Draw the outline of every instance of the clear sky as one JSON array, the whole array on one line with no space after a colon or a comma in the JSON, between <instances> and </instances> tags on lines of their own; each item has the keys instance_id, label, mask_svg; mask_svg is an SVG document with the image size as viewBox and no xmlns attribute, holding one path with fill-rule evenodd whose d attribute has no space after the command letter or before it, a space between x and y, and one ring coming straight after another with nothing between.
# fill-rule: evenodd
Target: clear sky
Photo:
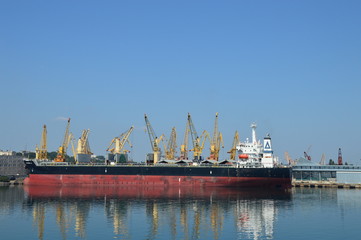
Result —
<instances>
[{"instance_id":1,"label":"clear sky","mask_svg":"<svg viewBox=\"0 0 361 240\"><path fill-rule=\"evenodd\" d=\"M212 132L215 113L219 111L219 127L224 136L225 147L220 154L221 158L227 158L235 130L239 130L241 141L251 137L250 123L257 122L257 136L262 139L267 133L271 134L275 153L283 160L285 150L294 158L302 156L304 151L310 149L310 154L317 163L324 152L327 159L337 160L338 147L342 148L344 161L361 165L361 93L361 1L304 0L300 1L92 1L5 1L0 1L0 77L1 87L0 150L33 150L40 140L43 123L48 127L48 151L55 150L61 144L66 124L65 118L72 117L71 130L78 139L83 129L90 129L90 146L95 154L103 155L111 139L134 125L136 129L131 138L133 145L132 157L137 161L143 161L146 153L151 151L149 140L145 132L144 113L148 116L157 135L169 135L173 126L177 128L178 146L182 142L188 111L191 115L199 135L204 130ZM208 146L204 151L204 156L209 156Z\"/></svg>"}]
</instances>

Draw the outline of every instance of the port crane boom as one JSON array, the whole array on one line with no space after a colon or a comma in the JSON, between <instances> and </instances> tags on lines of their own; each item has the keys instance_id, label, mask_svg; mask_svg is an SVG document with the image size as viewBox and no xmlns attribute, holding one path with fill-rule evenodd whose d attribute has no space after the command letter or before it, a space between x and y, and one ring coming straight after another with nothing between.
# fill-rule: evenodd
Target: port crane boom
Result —
<instances>
[{"instance_id":1,"label":"port crane boom","mask_svg":"<svg viewBox=\"0 0 361 240\"><path fill-rule=\"evenodd\" d=\"M78 162L77 157L77 155L74 144L75 139L72 133L70 133L68 139L69 137L69 142L71 145L73 156L74 159L76 163Z\"/></svg>"},{"instance_id":2,"label":"port crane boom","mask_svg":"<svg viewBox=\"0 0 361 240\"><path fill-rule=\"evenodd\" d=\"M311 147L310 145L307 151L304 151L304 155L305 159L311 161L311 156L309 154Z\"/></svg>"},{"instance_id":3,"label":"port crane boom","mask_svg":"<svg viewBox=\"0 0 361 240\"><path fill-rule=\"evenodd\" d=\"M77 154L92 154L91 150L90 149L88 138L90 130L88 128L87 130L83 130L82 134L78 141L77 152Z\"/></svg>"},{"instance_id":4,"label":"port crane boom","mask_svg":"<svg viewBox=\"0 0 361 240\"><path fill-rule=\"evenodd\" d=\"M176 148L177 148L176 141L176 131L175 127L173 127L171 133L169 140L167 145L166 146L164 142L164 145L165 159L172 160L176 159L175 158Z\"/></svg>"},{"instance_id":5,"label":"port crane boom","mask_svg":"<svg viewBox=\"0 0 361 240\"><path fill-rule=\"evenodd\" d=\"M322 153L320 162L318 163L321 165L325 165L325 159L326 157L324 153Z\"/></svg>"},{"instance_id":6,"label":"port crane boom","mask_svg":"<svg viewBox=\"0 0 361 240\"><path fill-rule=\"evenodd\" d=\"M219 153L221 145L222 143L222 149L224 146L222 133L218 131L218 113L216 113L214 128L213 134L210 145L210 155L209 159L218 161L219 157Z\"/></svg>"},{"instance_id":7,"label":"port crane boom","mask_svg":"<svg viewBox=\"0 0 361 240\"><path fill-rule=\"evenodd\" d=\"M40 143L40 147L39 149L37 145L36 147L36 151L35 149L36 155L36 159L42 160L46 160L47 158L47 129L45 124L44 123L43 128L42 135Z\"/></svg>"},{"instance_id":8,"label":"port crane boom","mask_svg":"<svg viewBox=\"0 0 361 240\"><path fill-rule=\"evenodd\" d=\"M284 155L286 160L288 164L288 165L292 166L296 164L297 163L293 160L292 159L287 151L286 153L285 151Z\"/></svg>"},{"instance_id":9,"label":"port crane boom","mask_svg":"<svg viewBox=\"0 0 361 240\"><path fill-rule=\"evenodd\" d=\"M130 129L120 135L120 137L114 137L109 146L109 147L105 150L110 152L113 154L119 154L128 152L128 150L123 150L124 147L127 142L132 148L131 142L130 144L129 137L130 135L134 129L133 125L132 127L131 125Z\"/></svg>"},{"instance_id":10,"label":"port crane boom","mask_svg":"<svg viewBox=\"0 0 361 240\"><path fill-rule=\"evenodd\" d=\"M207 131L204 131L200 137L198 135L195 128L191 118L191 116L188 112L188 121L189 129L192 139L193 145L193 149L189 150L192 151L193 151L194 159L194 160L199 161L201 160L201 156L206 138L209 138L209 135Z\"/></svg>"},{"instance_id":11,"label":"port crane boom","mask_svg":"<svg viewBox=\"0 0 361 240\"><path fill-rule=\"evenodd\" d=\"M189 122L187 121L185 132L184 136L183 143L180 147L180 159L184 160L188 159L188 148L189 138L188 140L189 134Z\"/></svg>"},{"instance_id":12,"label":"port crane boom","mask_svg":"<svg viewBox=\"0 0 361 240\"><path fill-rule=\"evenodd\" d=\"M228 153L230 153L230 160L235 160L236 158L237 149L237 145L239 142L239 135L238 131L236 131L233 139L232 148L230 149Z\"/></svg>"},{"instance_id":13,"label":"port crane boom","mask_svg":"<svg viewBox=\"0 0 361 240\"><path fill-rule=\"evenodd\" d=\"M62 144L58 149L58 153L55 159L56 162L65 162L65 158L68 146L71 140L72 136L73 135L69 134L70 122L70 118L68 118L67 124L63 140Z\"/></svg>"},{"instance_id":14,"label":"port crane boom","mask_svg":"<svg viewBox=\"0 0 361 240\"><path fill-rule=\"evenodd\" d=\"M159 161L161 152L159 145L159 144L163 137L163 135L162 135L158 138L155 133L150 123L146 114L145 115L145 119L147 130L149 137L151 145L153 152L153 163L155 164Z\"/></svg>"}]
</instances>

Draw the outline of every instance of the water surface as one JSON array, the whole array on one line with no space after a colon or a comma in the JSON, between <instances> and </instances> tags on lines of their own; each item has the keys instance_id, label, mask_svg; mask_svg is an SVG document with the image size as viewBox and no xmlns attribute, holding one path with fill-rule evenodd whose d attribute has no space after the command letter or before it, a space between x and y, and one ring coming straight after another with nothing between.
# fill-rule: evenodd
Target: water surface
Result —
<instances>
[{"instance_id":1,"label":"water surface","mask_svg":"<svg viewBox=\"0 0 361 240\"><path fill-rule=\"evenodd\" d=\"M26 187L0 187L0 228L3 239L144 239L340 239L344 238L353 239L360 239L359 221L361 214L361 190L353 189L304 189L300 188L285 190L246 189L240 190L224 188L155 188L133 187Z\"/></svg>"}]
</instances>

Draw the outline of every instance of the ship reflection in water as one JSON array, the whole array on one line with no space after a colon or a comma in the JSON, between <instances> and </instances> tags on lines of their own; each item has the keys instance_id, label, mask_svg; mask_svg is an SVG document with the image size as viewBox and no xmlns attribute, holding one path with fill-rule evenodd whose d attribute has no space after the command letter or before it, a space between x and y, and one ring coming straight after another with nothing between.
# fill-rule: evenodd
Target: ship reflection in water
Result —
<instances>
[{"instance_id":1,"label":"ship reflection in water","mask_svg":"<svg viewBox=\"0 0 361 240\"><path fill-rule=\"evenodd\" d=\"M67 187L23 186L27 196L26 201L33 214L33 223L37 227L38 239L46 239L50 236L45 236L48 231L46 227L56 225L60 234L58 239L71 239L75 237L85 239L109 238L124 239L260 239L272 239L277 212L276 203L280 201L291 201L291 192L283 189L273 190L257 189L259 190L245 189L240 190L225 188L155 188L133 187L85 187L79 188Z\"/></svg>"}]
</instances>

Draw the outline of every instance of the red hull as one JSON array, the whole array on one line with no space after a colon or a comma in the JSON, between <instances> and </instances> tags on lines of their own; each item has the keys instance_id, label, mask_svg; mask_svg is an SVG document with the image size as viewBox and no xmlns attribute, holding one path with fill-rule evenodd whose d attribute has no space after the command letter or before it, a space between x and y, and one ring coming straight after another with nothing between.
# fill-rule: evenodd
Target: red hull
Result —
<instances>
[{"instance_id":1,"label":"red hull","mask_svg":"<svg viewBox=\"0 0 361 240\"><path fill-rule=\"evenodd\" d=\"M45 174L30 174L28 178L25 179L24 184L29 185L61 185L65 186L82 185L105 185L113 186L117 185L136 186L215 186L238 187L267 186L290 186L290 179L284 178L256 177L219 177L197 176L156 176L134 175L67 175Z\"/></svg>"},{"instance_id":2,"label":"red hull","mask_svg":"<svg viewBox=\"0 0 361 240\"><path fill-rule=\"evenodd\" d=\"M95 185L78 187L64 186L53 186L25 185L24 189L28 196L34 199L52 198L56 199L61 198L65 199L69 198L70 199L74 198L79 199L107 198L130 199L138 198L151 199L167 199L190 198L209 199L210 197L213 199L236 199L259 198L273 198L275 199L290 196L290 191L285 191L284 189L274 188L263 189L255 188L244 188L240 189L234 188L216 188L209 187L205 188L199 187L168 187L164 186L155 187L133 186L93 186Z\"/></svg>"}]
</instances>

